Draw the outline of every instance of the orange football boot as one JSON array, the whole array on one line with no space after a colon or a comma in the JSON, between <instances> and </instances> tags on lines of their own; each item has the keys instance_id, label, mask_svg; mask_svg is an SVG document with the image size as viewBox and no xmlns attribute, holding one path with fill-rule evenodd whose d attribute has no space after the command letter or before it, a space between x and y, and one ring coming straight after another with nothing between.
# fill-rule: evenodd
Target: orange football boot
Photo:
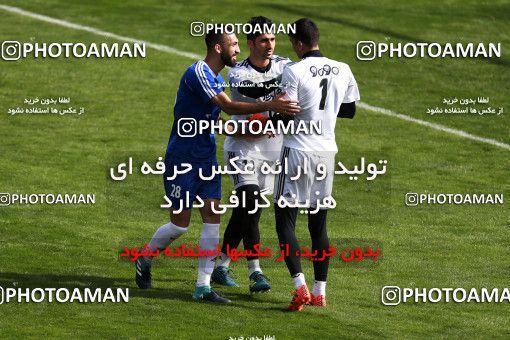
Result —
<instances>
[{"instance_id":1,"label":"orange football boot","mask_svg":"<svg viewBox=\"0 0 510 340\"><path fill-rule=\"evenodd\" d=\"M314 296L316 295L311 294L310 305L318 307L325 307L326 305L326 299L324 295L320 295Z\"/></svg>"},{"instance_id":2,"label":"orange football boot","mask_svg":"<svg viewBox=\"0 0 510 340\"><path fill-rule=\"evenodd\" d=\"M311 298L310 292L309 291L306 285L302 285L297 289L295 290L293 298L288 308L288 310L293 311L300 311L303 309L303 305L304 305L310 302Z\"/></svg>"}]
</instances>

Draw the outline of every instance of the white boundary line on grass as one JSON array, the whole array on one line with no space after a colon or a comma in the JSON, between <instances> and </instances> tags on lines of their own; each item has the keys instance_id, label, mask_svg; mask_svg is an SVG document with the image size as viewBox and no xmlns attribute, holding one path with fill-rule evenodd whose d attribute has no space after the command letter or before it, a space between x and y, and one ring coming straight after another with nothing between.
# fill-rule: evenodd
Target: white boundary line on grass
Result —
<instances>
[{"instance_id":1,"label":"white boundary line on grass","mask_svg":"<svg viewBox=\"0 0 510 340\"><path fill-rule=\"evenodd\" d=\"M510 145L508 144L491 139L477 136L464 131L452 128L439 124L433 123L415 118L410 116L398 113L384 108L373 106L363 102L359 102L358 106L364 109L385 115L401 119L410 122L425 126L434 129L451 134L468 139L496 146L505 149L510 150Z\"/></svg>"},{"instance_id":2,"label":"white boundary line on grass","mask_svg":"<svg viewBox=\"0 0 510 340\"><path fill-rule=\"evenodd\" d=\"M0 4L0 9L13 13L32 18L38 20L61 26L77 30L89 32L93 34L131 43L142 43L151 48L161 51L197 60L203 58L200 55L183 51L164 45L153 43L146 41L124 36L90 27L51 17L31 12L15 7Z\"/></svg>"},{"instance_id":3,"label":"white boundary line on grass","mask_svg":"<svg viewBox=\"0 0 510 340\"><path fill-rule=\"evenodd\" d=\"M89 32L98 35L122 41L134 43L134 42L143 43L149 47L160 51L198 60L204 56L184 51L182 51L172 47L124 36L94 28L47 16L31 12L15 7L0 4L0 9L13 13L28 17L53 24L69 28ZM373 106L363 102L359 102L358 106L369 111L400 119L417 124L460 137L510 150L510 144L508 144L491 139L477 136L464 131L452 128L439 124L429 122L398 113L384 108Z\"/></svg>"}]
</instances>

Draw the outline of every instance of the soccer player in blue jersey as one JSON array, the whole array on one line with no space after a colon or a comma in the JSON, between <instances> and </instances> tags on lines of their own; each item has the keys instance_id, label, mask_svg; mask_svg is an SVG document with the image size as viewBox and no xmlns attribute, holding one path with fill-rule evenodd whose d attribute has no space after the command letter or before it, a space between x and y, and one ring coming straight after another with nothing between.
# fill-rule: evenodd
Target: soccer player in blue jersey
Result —
<instances>
[{"instance_id":1,"label":"soccer player in blue jersey","mask_svg":"<svg viewBox=\"0 0 510 340\"><path fill-rule=\"evenodd\" d=\"M219 240L220 215L213 212L213 207L219 208L221 193L221 177L217 174L207 181L200 178L199 171L205 176L212 175L212 167L217 165L216 154L216 142L214 133L197 133L193 136L186 136L182 119L195 120L196 127L201 119L211 122L218 121L221 109L228 114L250 114L269 110L289 115L300 112L296 101L283 100L283 94L272 101L252 103L232 101L225 93L223 87L224 81L219 72L226 66L235 66L236 56L240 53L237 37L233 34L207 33L205 39L207 50L206 58L191 65L186 71L181 79L174 108L174 120L165 158L166 169L164 179L166 195L171 201L170 222L161 226L155 233L148 246L153 251L164 249L173 241L186 232L190 223L192 203L198 195L205 204L199 209L203 223L199 245L202 250L215 250ZM214 265L214 257L200 256L199 261L198 276L195 290L192 295L193 299L221 303L231 302L210 288L210 280ZM151 257L139 257L136 263L136 282L139 288L146 289L151 288ZM182 163L192 164L192 171L174 176L174 166L178 170L183 169ZM188 196L189 200L184 199Z\"/></svg>"}]
</instances>

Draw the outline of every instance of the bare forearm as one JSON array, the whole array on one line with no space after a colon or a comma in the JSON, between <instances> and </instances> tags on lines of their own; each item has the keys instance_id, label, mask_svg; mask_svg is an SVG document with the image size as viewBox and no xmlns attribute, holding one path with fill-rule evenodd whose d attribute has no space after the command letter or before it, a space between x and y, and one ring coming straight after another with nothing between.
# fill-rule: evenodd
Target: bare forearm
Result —
<instances>
[{"instance_id":1,"label":"bare forearm","mask_svg":"<svg viewBox=\"0 0 510 340\"><path fill-rule=\"evenodd\" d=\"M268 110L268 104L264 102L260 102L252 103L235 101L231 101L226 103L219 107L226 113L230 115L236 115L251 114L266 111Z\"/></svg>"},{"instance_id":2,"label":"bare forearm","mask_svg":"<svg viewBox=\"0 0 510 340\"><path fill-rule=\"evenodd\" d=\"M297 101L287 100L283 100L284 93L280 94L276 99L268 102L256 102L252 103L236 101L232 101L223 91L221 93L212 98L212 102L219 107L225 112L230 115L237 114L241 115L257 113L265 111L272 111L287 114L294 114L300 111Z\"/></svg>"}]
</instances>

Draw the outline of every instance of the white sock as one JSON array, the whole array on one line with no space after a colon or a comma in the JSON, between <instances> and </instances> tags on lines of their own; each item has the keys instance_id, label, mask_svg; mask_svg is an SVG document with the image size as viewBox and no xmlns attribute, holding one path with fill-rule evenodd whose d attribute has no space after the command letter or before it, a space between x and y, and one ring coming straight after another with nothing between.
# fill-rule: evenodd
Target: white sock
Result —
<instances>
[{"instance_id":1,"label":"white sock","mask_svg":"<svg viewBox=\"0 0 510 340\"><path fill-rule=\"evenodd\" d=\"M305 277L303 273L299 273L292 277L292 278L295 288L297 289L303 285L306 285Z\"/></svg>"},{"instance_id":2,"label":"white sock","mask_svg":"<svg viewBox=\"0 0 510 340\"><path fill-rule=\"evenodd\" d=\"M231 261L231 258L226 254L224 254L223 251L220 255L220 256L217 261L217 266L223 266L228 268Z\"/></svg>"},{"instance_id":3,"label":"white sock","mask_svg":"<svg viewBox=\"0 0 510 340\"><path fill-rule=\"evenodd\" d=\"M201 234L200 242L199 244L202 250L213 250L217 247L219 240L219 230L220 224L203 223ZM212 273L214 269L215 261L215 256L200 256L199 261L198 276L196 284L197 287L204 286L210 286L210 278Z\"/></svg>"},{"instance_id":4,"label":"white sock","mask_svg":"<svg viewBox=\"0 0 510 340\"><path fill-rule=\"evenodd\" d=\"M317 281L315 280L314 282L312 294L315 296L323 295L324 297L326 294L326 281Z\"/></svg>"},{"instance_id":5,"label":"white sock","mask_svg":"<svg viewBox=\"0 0 510 340\"><path fill-rule=\"evenodd\" d=\"M259 259L253 259L248 261L247 260L249 273L250 275L254 272L257 271L262 272L262 271L260 267Z\"/></svg>"},{"instance_id":6,"label":"white sock","mask_svg":"<svg viewBox=\"0 0 510 340\"><path fill-rule=\"evenodd\" d=\"M183 234L187 232L188 228L183 228L176 225L170 222L165 224L158 228L148 245L149 249L154 251L158 249L161 250L165 249L170 243L179 237ZM152 259L152 257L149 258Z\"/></svg>"}]
</instances>

